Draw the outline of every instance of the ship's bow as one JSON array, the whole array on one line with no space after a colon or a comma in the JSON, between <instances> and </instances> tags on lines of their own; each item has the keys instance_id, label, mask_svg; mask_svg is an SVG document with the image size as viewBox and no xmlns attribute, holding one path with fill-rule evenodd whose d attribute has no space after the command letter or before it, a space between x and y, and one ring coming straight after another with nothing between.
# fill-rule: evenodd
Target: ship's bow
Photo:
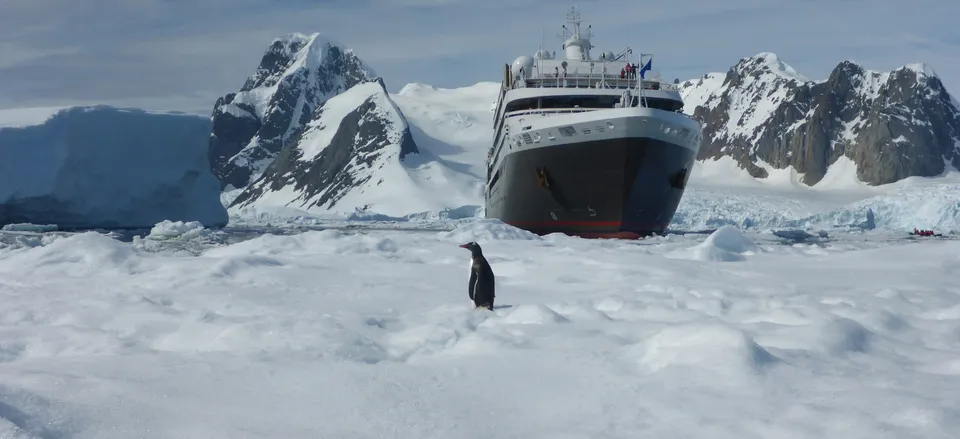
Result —
<instances>
[{"instance_id":1,"label":"ship's bow","mask_svg":"<svg viewBox=\"0 0 960 439\"><path fill-rule=\"evenodd\" d=\"M507 157L488 201L487 216L498 218L509 224L540 234L561 233L585 237L635 238L663 233L671 222L682 196L694 162L699 138L699 125L681 125L688 120L678 116L673 119L682 123L673 123L650 117L625 118L609 124L620 130L609 130L601 135L582 135L583 129L577 126L578 135L564 143L533 147L517 146Z\"/></svg>"}]
</instances>

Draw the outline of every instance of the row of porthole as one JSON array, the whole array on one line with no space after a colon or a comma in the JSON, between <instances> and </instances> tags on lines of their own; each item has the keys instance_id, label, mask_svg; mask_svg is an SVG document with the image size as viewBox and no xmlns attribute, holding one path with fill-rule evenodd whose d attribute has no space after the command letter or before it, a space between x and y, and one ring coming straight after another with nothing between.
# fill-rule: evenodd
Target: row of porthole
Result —
<instances>
[{"instance_id":1,"label":"row of porthole","mask_svg":"<svg viewBox=\"0 0 960 439\"><path fill-rule=\"evenodd\" d=\"M530 133L524 133L519 136L515 137L515 143L518 148L522 146L524 142L528 144L536 144L541 142L543 137L539 131L535 131L531 137ZM661 128L665 134L672 134L675 136L690 139L691 131L686 128L675 128L661 123ZM576 135L576 131L569 126L559 128L562 134L568 137ZM584 135L588 135L592 133L591 128L582 128L581 130ZM555 141L556 137L552 132L548 132L547 135L548 140ZM606 121L606 126L610 129L614 129L615 125L610 121ZM606 129L602 125L594 128L598 132L602 132ZM696 142L700 142L701 138L698 134L691 139ZM571 133L573 134L566 134L564 128ZM643 119L643 123L647 123L647 119ZM523 129L529 129L529 126ZM510 148L514 146L511 143Z\"/></svg>"},{"instance_id":2,"label":"row of porthole","mask_svg":"<svg viewBox=\"0 0 960 439\"><path fill-rule=\"evenodd\" d=\"M522 136L524 142L528 144L534 143L540 143L542 140L542 136L539 131L534 132L535 137L531 137L529 133L524 133L514 139L517 147L522 146L521 138ZM606 120L606 127L612 130L616 126L611 122ZM591 134L591 128L583 128L581 132L585 135ZM548 140L556 140L556 136L553 135L552 132L547 132ZM605 130L604 126L599 125L594 128L598 132L604 132ZM571 130L575 136L576 130ZM571 128L567 126L561 128Z\"/></svg>"},{"instance_id":3,"label":"row of porthole","mask_svg":"<svg viewBox=\"0 0 960 439\"><path fill-rule=\"evenodd\" d=\"M691 133L689 129L685 128L680 129L671 127L661 123L661 128L665 134L672 134L675 136L691 139ZM692 137L692 139L695 143L701 140L698 134Z\"/></svg>"}]
</instances>

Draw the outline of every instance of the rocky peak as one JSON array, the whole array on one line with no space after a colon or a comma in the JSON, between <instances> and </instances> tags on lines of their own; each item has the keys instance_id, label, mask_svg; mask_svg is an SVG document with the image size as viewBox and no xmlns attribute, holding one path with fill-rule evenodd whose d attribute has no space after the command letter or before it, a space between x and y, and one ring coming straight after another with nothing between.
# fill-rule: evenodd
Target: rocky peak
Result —
<instances>
[{"instance_id":1,"label":"rocky peak","mask_svg":"<svg viewBox=\"0 0 960 439\"><path fill-rule=\"evenodd\" d=\"M227 94L217 100L212 117L213 128L210 141L210 161L215 175L219 178L222 188L243 188L262 174L283 147L310 119L315 110L328 100L359 83L375 78L375 72L364 64L352 50L316 34L307 35L296 33L274 39L265 52L255 72L245 82L239 92Z\"/></svg>"},{"instance_id":2,"label":"rocky peak","mask_svg":"<svg viewBox=\"0 0 960 439\"><path fill-rule=\"evenodd\" d=\"M731 76L748 76L758 79L772 79L787 82L796 82L801 83L810 82L810 80L800 74L794 69L782 61L776 54L768 52L763 52L754 56L741 59L739 62L730 69Z\"/></svg>"},{"instance_id":3,"label":"rocky peak","mask_svg":"<svg viewBox=\"0 0 960 439\"><path fill-rule=\"evenodd\" d=\"M413 192L403 185L410 183L402 177L406 172L403 163L409 154L417 154L419 150L412 137L409 127L400 110L389 96L382 81L378 78L354 86L344 93L325 102L313 115L309 123L281 151L278 157L266 170L261 178L247 187L230 205L239 209L278 205L305 210L335 211L348 214L376 203L395 198ZM389 176L390 181L385 182L384 176Z\"/></svg>"},{"instance_id":4,"label":"rocky peak","mask_svg":"<svg viewBox=\"0 0 960 439\"><path fill-rule=\"evenodd\" d=\"M717 73L708 74L696 81L685 81L680 88L686 102L685 111L704 123L704 137L699 159L732 156L755 177L762 178L768 175L763 165L779 169L791 166L804 175L803 182L812 185L820 181L832 164L844 156L856 162L860 180L873 184L889 183L912 175L931 176L944 172L944 161L960 166L960 115L956 103L930 68L922 64L912 64L887 72L869 71L853 61L843 61L836 66L826 80L811 82L773 54L762 53L741 60L725 74Z\"/></svg>"}]
</instances>

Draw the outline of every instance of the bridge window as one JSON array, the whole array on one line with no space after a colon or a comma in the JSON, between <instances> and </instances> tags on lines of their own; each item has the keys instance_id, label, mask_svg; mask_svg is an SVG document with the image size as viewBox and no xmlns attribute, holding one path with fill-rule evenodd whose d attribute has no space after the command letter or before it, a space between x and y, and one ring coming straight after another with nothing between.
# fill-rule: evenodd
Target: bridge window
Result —
<instances>
[{"instance_id":1,"label":"bridge window","mask_svg":"<svg viewBox=\"0 0 960 439\"><path fill-rule=\"evenodd\" d=\"M683 109L683 104L681 101L659 98L648 98L644 99L647 107L672 112L679 112ZM634 98L634 102L635 104L639 98Z\"/></svg>"},{"instance_id":2,"label":"bridge window","mask_svg":"<svg viewBox=\"0 0 960 439\"><path fill-rule=\"evenodd\" d=\"M526 110L538 109L538 98L527 98L523 99L519 99L509 102L506 107L505 112L521 111Z\"/></svg>"}]
</instances>

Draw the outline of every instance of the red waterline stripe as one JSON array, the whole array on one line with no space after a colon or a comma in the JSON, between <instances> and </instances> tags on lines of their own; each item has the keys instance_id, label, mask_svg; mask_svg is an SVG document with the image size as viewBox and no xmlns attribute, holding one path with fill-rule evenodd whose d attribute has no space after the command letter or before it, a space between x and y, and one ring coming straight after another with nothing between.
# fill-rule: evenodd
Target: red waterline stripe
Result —
<instances>
[{"instance_id":1,"label":"red waterline stripe","mask_svg":"<svg viewBox=\"0 0 960 439\"><path fill-rule=\"evenodd\" d=\"M560 227L571 226L575 227L579 226L586 227L615 227L630 226L648 228L652 230L661 228L648 223L632 222L610 221L505 221L506 224L519 227L523 226L534 227Z\"/></svg>"}]
</instances>

